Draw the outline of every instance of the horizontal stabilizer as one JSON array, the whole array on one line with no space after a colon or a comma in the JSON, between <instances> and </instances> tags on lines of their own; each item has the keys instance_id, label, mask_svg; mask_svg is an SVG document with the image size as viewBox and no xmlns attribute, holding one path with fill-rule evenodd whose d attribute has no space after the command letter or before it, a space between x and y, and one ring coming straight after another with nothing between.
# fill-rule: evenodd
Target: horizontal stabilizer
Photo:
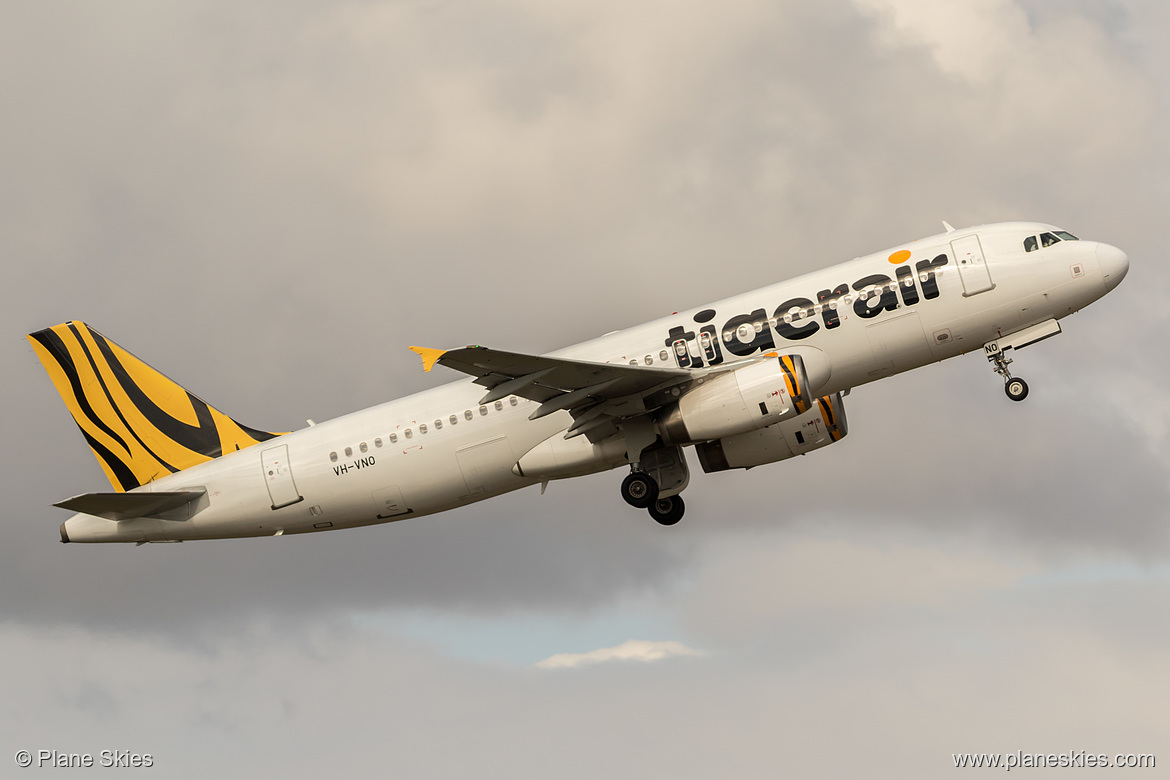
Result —
<instances>
[{"instance_id":1,"label":"horizontal stabilizer","mask_svg":"<svg viewBox=\"0 0 1170 780\"><path fill-rule=\"evenodd\" d=\"M187 490L189 491L142 493L135 492L117 493L87 493L58 502L54 506L73 511L117 521L139 518L174 519L185 519L189 514L181 513L177 518L174 511L193 504L206 495L206 490Z\"/></svg>"}]
</instances>

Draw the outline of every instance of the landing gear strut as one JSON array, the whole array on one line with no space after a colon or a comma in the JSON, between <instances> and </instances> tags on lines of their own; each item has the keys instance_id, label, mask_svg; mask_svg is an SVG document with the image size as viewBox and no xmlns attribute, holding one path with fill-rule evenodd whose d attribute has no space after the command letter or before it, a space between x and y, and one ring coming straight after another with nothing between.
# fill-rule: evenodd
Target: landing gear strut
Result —
<instances>
[{"instance_id":1,"label":"landing gear strut","mask_svg":"<svg viewBox=\"0 0 1170 780\"><path fill-rule=\"evenodd\" d=\"M1003 377L1005 384L1005 393L1013 401L1022 401L1027 397L1029 390L1027 383L1021 378L1013 377L1008 367L1012 360L1006 357L1005 352L997 342L990 342L984 347L988 360L992 363L996 373Z\"/></svg>"}]
</instances>

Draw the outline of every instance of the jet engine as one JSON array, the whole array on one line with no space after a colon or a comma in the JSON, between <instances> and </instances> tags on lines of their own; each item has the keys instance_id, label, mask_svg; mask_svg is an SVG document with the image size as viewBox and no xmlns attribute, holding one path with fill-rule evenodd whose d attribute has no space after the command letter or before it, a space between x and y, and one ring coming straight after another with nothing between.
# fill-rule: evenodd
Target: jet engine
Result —
<instances>
[{"instance_id":1,"label":"jet engine","mask_svg":"<svg viewBox=\"0 0 1170 780\"><path fill-rule=\"evenodd\" d=\"M686 444L713 440L768 427L787 418L807 412L812 406L808 380L803 359L798 355L773 355L735 370L702 380L664 411L658 422L659 430L666 444Z\"/></svg>"},{"instance_id":2,"label":"jet engine","mask_svg":"<svg viewBox=\"0 0 1170 780\"><path fill-rule=\"evenodd\" d=\"M796 417L753 431L698 444L695 449L704 472L709 473L736 468L750 468L804 454L839 440L847 434L847 423L841 393L817 398L812 408Z\"/></svg>"}]
</instances>

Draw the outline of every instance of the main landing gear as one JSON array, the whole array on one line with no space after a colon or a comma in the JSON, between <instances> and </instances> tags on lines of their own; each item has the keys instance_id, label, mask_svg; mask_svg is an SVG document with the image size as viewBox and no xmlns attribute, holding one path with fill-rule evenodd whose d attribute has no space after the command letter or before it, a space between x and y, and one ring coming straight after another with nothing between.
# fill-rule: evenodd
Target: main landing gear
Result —
<instances>
[{"instance_id":1,"label":"main landing gear","mask_svg":"<svg viewBox=\"0 0 1170 780\"><path fill-rule=\"evenodd\" d=\"M1005 352L997 342L990 342L984 347L988 360L992 363L996 373L1003 377L1005 384L1005 393L1013 401L1022 401L1027 397L1029 390L1027 383L1022 379L1011 375L1008 365L1014 361L1006 357Z\"/></svg>"},{"instance_id":2,"label":"main landing gear","mask_svg":"<svg viewBox=\"0 0 1170 780\"><path fill-rule=\"evenodd\" d=\"M641 509L647 509L651 517L661 525L670 526L680 522L685 512L685 504L681 495L676 494L669 496L659 497L659 487L654 478L644 472L638 471L629 474L622 483L621 490L622 498L631 506Z\"/></svg>"},{"instance_id":3,"label":"main landing gear","mask_svg":"<svg viewBox=\"0 0 1170 780\"><path fill-rule=\"evenodd\" d=\"M639 471L630 473L624 480L621 486L621 494L626 503L636 508L642 509L649 508L657 500L659 490L657 482L647 474Z\"/></svg>"},{"instance_id":4,"label":"main landing gear","mask_svg":"<svg viewBox=\"0 0 1170 780\"><path fill-rule=\"evenodd\" d=\"M680 521L685 511L685 505L681 495L676 495L669 497L657 499L648 507L649 513L654 520L660 524L666 526L674 525Z\"/></svg>"},{"instance_id":5,"label":"main landing gear","mask_svg":"<svg viewBox=\"0 0 1170 780\"><path fill-rule=\"evenodd\" d=\"M668 446L649 449L642 452L640 461L632 467L631 473L623 480L621 487L622 498L633 507L646 510L655 521L662 525L674 525L681 520L685 511L685 505L680 493L689 483L689 472L681 448Z\"/></svg>"}]
</instances>

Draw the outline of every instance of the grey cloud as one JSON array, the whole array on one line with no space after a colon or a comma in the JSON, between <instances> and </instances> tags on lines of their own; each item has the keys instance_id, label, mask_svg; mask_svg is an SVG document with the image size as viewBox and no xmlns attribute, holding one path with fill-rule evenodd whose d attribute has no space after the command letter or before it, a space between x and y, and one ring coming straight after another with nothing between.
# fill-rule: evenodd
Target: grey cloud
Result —
<instances>
[{"instance_id":1,"label":"grey cloud","mask_svg":"<svg viewBox=\"0 0 1170 780\"><path fill-rule=\"evenodd\" d=\"M260 766L299 778L331 766L362 774L387 763L414 776L447 776L477 771L531 776L552 771L568 777L661 771L680 777L704 777L722 771L744 777L789 772L846 778L862 765L878 777L935 777L953 752L1086 750L1160 753L1165 747L1158 692L1165 684L1163 624L1152 619L1166 599L1165 582L1044 583L1009 575L988 577L975 565L967 575L940 574L956 587L924 596L897 588L876 601L867 597L874 566L889 567L916 559L936 567L995 554L988 548L958 552L926 542L854 544L856 569L832 553L843 541L824 535L800 551L822 567L839 595L826 601L815 589L750 588L724 581L724 597L678 598L674 605L715 616L732 600L752 602L736 640L723 628L705 636L710 653L649 664L605 664L574 670L524 669L446 661L417 645L314 620L295 636L258 622L234 638L214 640L202 649L116 634L84 631L45 632L10 623L2 634L12 662L29 665L32 675L0 677L6 700L26 703L6 712L5 733L22 746L41 744L47 736L83 749L110 741L153 753L170 775L191 776L211 770L247 776ZM81 689L132 662L135 671L116 685L117 711L95 725L87 714L60 710L36 691ZM704 574L727 574L726 565L754 557L767 571L765 551L787 545L783 534L757 538L754 551L726 543L710 551ZM88 649L81 664L73 660L79 646ZM306 740L330 749L303 750ZM916 563L901 577L912 583Z\"/></svg>"}]
</instances>

